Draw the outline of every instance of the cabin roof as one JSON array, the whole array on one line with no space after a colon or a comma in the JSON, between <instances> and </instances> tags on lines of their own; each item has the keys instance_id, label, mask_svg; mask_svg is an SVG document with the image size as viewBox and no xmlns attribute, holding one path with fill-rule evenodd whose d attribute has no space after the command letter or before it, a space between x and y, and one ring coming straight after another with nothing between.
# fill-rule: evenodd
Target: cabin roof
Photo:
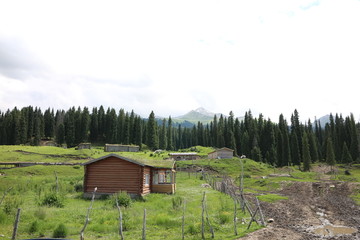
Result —
<instances>
[{"instance_id":1,"label":"cabin roof","mask_svg":"<svg viewBox=\"0 0 360 240\"><path fill-rule=\"evenodd\" d=\"M139 159L134 159L122 156L112 153L89 161L82 164L83 165L88 165L105 159L110 157L114 157L133 163L142 166L147 166L155 168L167 168L171 169L175 167L174 166L175 162L171 160L159 160Z\"/></svg>"},{"instance_id":2,"label":"cabin roof","mask_svg":"<svg viewBox=\"0 0 360 240\"><path fill-rule=\"evenodd\" d=\"M194 155L198 155L198 153L192 152L188 152L186 153L183 152L179 153L169 153L170 156L183 156Z\"/></svg>"},{"instance_id":3,"label":"cabin roof","mask_svg":"<svg viewBox=\"0 0 360 240\"><path fill-rule=\"evenodd\" d=\"M217 149L214 151L207 154L209 154L220 151L221 150L229 151L230 153L230 151L233 152L235 151L229 148L223 147L224 148Z\"/></svg>"}]
</instances>

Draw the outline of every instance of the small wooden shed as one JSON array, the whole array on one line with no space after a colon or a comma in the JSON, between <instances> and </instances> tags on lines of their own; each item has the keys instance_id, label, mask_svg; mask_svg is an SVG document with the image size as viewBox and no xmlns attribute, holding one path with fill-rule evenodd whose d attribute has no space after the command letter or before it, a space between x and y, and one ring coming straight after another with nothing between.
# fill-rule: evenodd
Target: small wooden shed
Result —
<instances>
[{"instance_id":1,"label":"small wooden shed","mask_svg":"<svg viewBox=\"0 0 360 240\"><path fill-rule=\"evenodd\" d=\"M85 149L91 149L91 143L80 143L77 147L76 149L78 150Z\"/></svg>"},{"instance_id":2,"label":"small wooden shed","mask_svg":"<svg viewBox=\"0 0 360 240\"><path fill-rule=\"evenodd\" d=\"M208 158L211 159L220 159L233 158L233 154L234 150L224 147L219 149L218 149L212 152L208 153Z\"/></svg>"},{"instance_id":3,"label":"small wooden shed","mask_svg":"<svg viewBox=\"0 0 360 240\"><path fill-rule=\"evenodd\" d=\"M105 144L104 151L107 152L137 152L141 149L140 148L139 146L131 145L112 144L111 144Z\"/></svg>"},{"instance_id":4,"label":"small wooden shed","mask_svg":"<svg viewBox=\"0 0 360 240\"><path fill-rule=\"evenodd\" d=\"M182 160L195 160L200 159L200 157L197 153L189 152L185 152L183 153L169 153L169 156L173 159L177 161Z\"/></svg>"},{"instance_id":5,"label":"small wooden shed","mask_svg":"<svg viewBox=\"0 0 360 240\"><path fill-rule=\"evenodd\" d=\"M155 163L151 164L121 156L114 154L110 154L84 163L84 196L89 197L97 186L97 195L101 195L112 194L120 191L124 191L133 196L142 196L151 193L167 193L171 194L175 193L176 187L176 173L174 167L174 161L161 161L161 163Z\"/></svg>"}]
</instances>

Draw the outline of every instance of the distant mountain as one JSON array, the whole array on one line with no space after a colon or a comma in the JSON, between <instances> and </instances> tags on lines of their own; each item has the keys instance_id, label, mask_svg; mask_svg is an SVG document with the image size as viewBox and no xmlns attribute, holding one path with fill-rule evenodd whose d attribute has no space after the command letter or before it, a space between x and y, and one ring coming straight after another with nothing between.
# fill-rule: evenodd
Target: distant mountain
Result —
<instances>
[{"instance_id":1,"label":"distant mountain","mask_svg":"<svg viewBox=\"0 0 360 240\"><path fill-rule=\"evenodd\" d=\"M222 114L218 113L213 113L207 110L202 107L192 110L184 115L179 116L174 118L173 120L176 122L187 121L192 123L196 123L200 121L200 122L204 123L208 123L212 121L213 120L215 115L219 116L218 117Z\"/></svg>"},{"instance_id":2,"label":"distant mountain","mask_svg":"<svg viewBox=\"0 0 360 240\"><path fill-rule=\"evenodd\" d=\"M325 128L326 123L329 123L330 121L330 115L326 115L324 116L323 116L318 119L316 119L320 122L321 128Z\"/></svg>"}]
</instances>

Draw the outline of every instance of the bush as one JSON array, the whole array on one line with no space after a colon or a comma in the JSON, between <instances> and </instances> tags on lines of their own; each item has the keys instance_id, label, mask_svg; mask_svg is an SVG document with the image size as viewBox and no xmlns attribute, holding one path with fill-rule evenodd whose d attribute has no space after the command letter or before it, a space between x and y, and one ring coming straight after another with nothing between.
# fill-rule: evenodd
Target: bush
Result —
<instances>
[{"instance_id":1,"label":"bush","mask_svg":"<svg viewBox=\"0 0 360 240\"><path fill-rule=\"evenodd\" d=\"M74 188L75 192L82 192L83 190L83 184L82 183L78 183L74 185Z\"/></svg>"},{"instance_id":2,"label":"bush","mask_svg":"<svg viewBox=\"0 0 360 240\"><path fill-rule=\"evenodd\" d=\"M181 197L177 196L173 198L172 199L172 208L175 210L179 209L182 205L183 201L183 199Z\"/></svg>"},{"instance_id":3,"label":"bush","mask_svg":"<svg viewBox=\"0 0 360 240\"><path fill-rule=\"evenodd\" d=\"M63 195L62 197L59 193L53 192L48 192L48 194L47 192L42 200L41 199L40 205L43 206L56 207L60 208L64 207L64 200Z\"/></svg>"},{"instance_id":4,"label":"bush","mask_svg":"<svg viewBox=\"0 0 360 240\"><path fill-rule=\"evenodd\" d=\"M42 208L38 208L36 211L35 209L34 216L41 220L44 220L46 217L46 209Z\"/></svg>"},{"instance_id":5,"label":"bush","mask_svg":"<svg viewBox=\"0 0 360 240\"><path fill-rule=\"evenodd\" d=\"M111 196L109 200L111 205L114 207L117 207L116 202L118 199L118 202L119 206L126 207L130 207L132 203L132 201L130 195L128 195L126 191L121 191L112 195Z\"/></svg>"},{"instance_id":6,"label":"bush","mask_svg":"<svg viewBox=\"0 0 360 240\"><path fill-rule=\"evenodd\" d=\"M23 201L18 195L14 195L12 196L8 196L4 202L4 206L3 209L5 213L9 215L13 215L20 206L22 205Z\"/></svg>"},{"instance_id":7,"label":"bush","mask_svg":"<svg viewBox=\"0 0 360 240\"><path fill-rule=\"evenodd\" d=\"M63 238L67 237L68 233L68 230L65 225L61 223L62 224L59 224L57 228L54 230L53 235L54 238Z\"/></svg>"},{"instance_id":8,"label":"bush","mask_svg":"<svg viewBox=\"0 0 360 240\"><path fill-rule=\"evenodd\" d=\"M28 230L29 235L30 234L33 234L39 231L39 224L37 220L33 221L35 222L32 222Z\"/></svg>"},{"instance_id":9,"label":"bush","mask_svg":"<svg viewBox=\"0 0 360 240\"><path fill-rule=\"evenodd\" d=\"M225 224L230 222L232 217L230 213L228 212L219 212L218 216L217 217L220 224Z\"/></svg>"}]
</instances>

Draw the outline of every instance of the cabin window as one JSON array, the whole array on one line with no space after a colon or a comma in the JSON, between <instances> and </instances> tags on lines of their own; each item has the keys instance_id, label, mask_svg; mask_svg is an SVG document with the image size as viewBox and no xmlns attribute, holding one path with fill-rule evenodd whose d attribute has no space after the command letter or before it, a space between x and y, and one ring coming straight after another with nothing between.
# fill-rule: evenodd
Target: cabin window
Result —
<instances>
[{"instance_id":1,"label":"cabin window","mask_svg":"<svg viewBox=\"0 0 360 240\"><path fill-rule=\"evenodd\" d=\"M145 174L145 185L149 185L150 183L150 175L149 174Z\"/></svg>"},{"instance_id":2,"label":"cabin window","mask_svg":"<svg viewBox=\"0 0 360 240\"><path fill-rule=\"evenodd\" d=\"M153 179L153 183L156 184L168 184L172 183L172 174L173 174L171 170L167 170L169 171L154 171Z\"/></svg>"}]
</instances>

